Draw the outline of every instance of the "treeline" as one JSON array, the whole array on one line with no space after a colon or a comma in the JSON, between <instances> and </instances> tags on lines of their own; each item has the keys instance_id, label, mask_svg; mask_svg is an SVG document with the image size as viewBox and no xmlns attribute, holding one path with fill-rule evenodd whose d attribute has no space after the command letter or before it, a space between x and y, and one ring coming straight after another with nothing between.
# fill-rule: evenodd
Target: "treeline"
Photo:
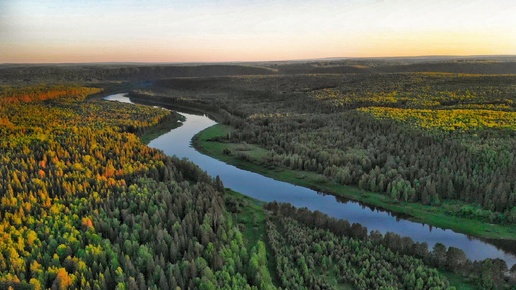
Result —
<instances>
[{"instance_id":1,"label":"treeline","mask_svg":"<svg viewBox=\"0 0 516 290\"><path fill-rule=\"evenodd\" d=\"M339 74L343 75L381 73L432 72L479 74L516 74L515 56L481 56L477 57L429 57L338 59L296 61L262 62L255 62L235 64L167 64L153 65L133 63L79 64L61 64L57 65L41 64L0 64L0 84L22 84L26 85L44 83L102 83L114 81L150 81L168 78L185 77L204 77L250 75L317 74Z\"/></svg>"},{"instance_id":2,"label":"treeline","mask_svg":"<svg viewBox=\"0 0 516 290\"><path fill-rule=\"evenodd\" d=\"M134 134L126 132L143 130L167 117L169 113L161 109L104 101L85 101L85 95L73 95L44 100L15 103L10 102L1 109L11 123L7 125L0 125L0 288L29 289L173 289L217 289L225 287L236 289L274 288L270 281L254 279L256 269L266 276L268 269L250 262L257 259L258 247L248 252L240 232L225 209L223 197L224 188L220 180L213 179L191 162L166 156L160 151L144 146Z\"/></svg>"},{"instance_id":3,"label":"treeline","mask_svg":"<svg viewBox=\"0 0 516 290\"><path fill-rule=\"evenodd\" d=\"M455 73L480 74L516 74L516 65L514 59L510 59L498 61L466 60L462 61L456 60L423 60L417 61L408 58L404 60L400 59L368 60L367 59L353 60L317 61L303 63L281 64L274 65L270 67L278 69L279 73L286 74L356 74L361 73L365 74L374 73L395 73L418 72L432 72Z\"/></svg>"},{"instance_id":4,"label":"treeline","mask_svg":"<svg viewBox=\"0 0 516 290\"><path fill-rule=\"evenodd\" d=\"M42 101L50 99L53 99L65 96L72 98L76 96L83 98L84 96L100 92L102 90L98 88L75 87L65 86L54 86L38 85L40 86L24 87L20 88L12 87L1 87L0 92L1 96L0 101L4 106L15 103L22 102L26 103L31 102Z\"/></svg>"},{"instance_id":5,"label":"treeline","mask_svg":"<svg viewBox=\"0 0 516 290\"><path fill-rule=\"evenodd\" d=\"M64 65L40 65L20 64L18 65L0 65L0 84L6 84L29 85L45 83L58 83L63 84L82 83L105 84L108 82L130 81L134 82L139 81L145 81L176 77L202 77L236 75L265 75L275 73L271 69L253 64L246 65L216 64L169 65L165 64L161 65L135 64L86 64Z\"/></svg>"},{"instance_id":6,"label":"treeline","mask_svg":"<svg viewBox=\"0 0 516 290\"><path fill-rule=\"evenodd\" d=\"M501 259L492 259L470 262L462 250L452 247L446 248L443 244L437 243L430 252L426 243L415 242L410 238L388 232L384 235L375 230L368 233L367 228L355 223L351 225L347 221L334 219L318 211L312 212L305 208L297 209L288 204L272 202L263 206L272 213L267 222L267 232L269 241L276 260L276 266L283 287L299 289L327 289L339 286L349 286L359 289L377 289L384 288L407 289L444 289L449 287L449 281L436 269L452 272L462 276L481 289L505 288L516 283L507 276L507 264ZM516 266L511 271L516 275Z\"/></svg>"},{"instance_id":7,"label":"treeline","mask_svg":"<svg viewBox=\"0 0 516 290\"><path fill-rule=\"evenodd\" d=\"M286 76L232 77L212 79L174 79L157 82L155 87L140 91L141 95L169 96L170 102L216 108L223 123L229 124L237 129L223 141L258 144L269 151L268 159L262 161L265 165L317 172L325 176L328 180L388 195L395 202L413 202L444 207L450 214L477 219L492 223L514 223L516 219L516 158L516 133L513 129L516 84L514 75L470 75L430 73L412 74L307 75ZM389 113L369 114L382 109Z\"/></svg>"},{"instance_id":8,"label":"treeline","mask_svg":"<svg viewBox=\"0 0 516 290\"><path fill-rule=\"evenodd\" d=\"M363 189L388 194L394 201L417 202L425 204L439 205L446 200L461 200L465 204L462 208L449 209L460 215L467 216L473 214L478 218L491 222L504 223L516 221L516 185L512 177L516 174L515 144L514 132L504 136L486 133L474 138L459 132L433 134L410 127L401 126L390 120L376 120L367 115L352 111L347 113L303 116L305 117L271 117L266 120L267 126L253 124L243 127L229 136L228 140L235 142L245 142L259 144L271 151L264 164L317 172L341 184L356 185ZM477 204L488 212L468 207L467 204ZM498 140L498 144L491 143L493 139Z\"/></svg>"},{"instance_id":9,"label":"treeline","mask_svg":"<svg viewBox=\"0 0 516 290\"><path fill-rule=\"evenodd\" d=\"M178 117L166 110L158 110L144 106L119 105L112 102L106 102L97 100L85 101L87 96L102 91L96 88L39 85L41 86L16 88L4 87L0 92L0 119L0 123L17 127L23 131L28 127L51 129L58 129L64 126L87 127L96 129L110 127L121 131L139 134L143 134L146 129L157 124L175 119Z\"/></svg>"}]
</instances>

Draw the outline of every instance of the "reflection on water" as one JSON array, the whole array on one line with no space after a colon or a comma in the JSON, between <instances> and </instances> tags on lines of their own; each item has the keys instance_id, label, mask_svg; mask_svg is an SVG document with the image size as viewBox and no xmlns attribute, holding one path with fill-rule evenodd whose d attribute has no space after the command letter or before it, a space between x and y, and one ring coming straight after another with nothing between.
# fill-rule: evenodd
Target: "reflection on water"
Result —
<instances>
[{"instance_id":1,"label":"reflection on water","mask_svg":"<svg viewBox=\"0 0 516 290\"><path fill-rule=\"evenodd\" d=\"M128 94L124 93L120 93L118 94L110 95L104 98L106 100L112 101L116 101L126 103L132 103L128 97L126 95Z\"/></svg>"},{"instance_id":2,"label":"reflection on water","mask_svg":"<svg viewBox=\"0 0 516 290\"><path fill-rule=\"evenodd\" d=\"M371 230L378 230L384 234L389 231L404 236L410 236L414 241L425 242L431 247L438 242L462 249L471 260L479 260L487 258L500 258L506 261L509 268L516 263L516 256L500 249L484 241L448 230L437 228L407 220L405 216L388 212L368 205L364 205L344 198L320 193L314 190L279 181L251 172L240 169L200 153L191 146L191 139L198 132L217 123L204 115L199 115L179 112L186 117L183 125L161 136L150 142L149 146L163 150L167 154L189 159L213 176L219 175L225 186L254 198L268 202L272 201L287 202L297 207L305 207L311 210L318 210L335 218L345 219L352 223L359 223ZM116 100L122 101L123 96L116 95ZM502 247L508 251L510 247Z\"/></svg>"}]
</instances>

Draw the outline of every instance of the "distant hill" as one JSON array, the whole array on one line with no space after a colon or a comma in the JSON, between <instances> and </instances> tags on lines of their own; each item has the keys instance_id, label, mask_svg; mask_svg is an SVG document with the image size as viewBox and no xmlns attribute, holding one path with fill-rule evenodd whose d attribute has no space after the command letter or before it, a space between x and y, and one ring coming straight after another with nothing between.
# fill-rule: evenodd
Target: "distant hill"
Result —
<instances>
[{"instance_id":1,"label":"distant hill","mask_svg":"<svg viewBox=\"0 0 516 290\"><path fill-rule=\"evenodd\" d=\"M281 73L289 74L294 73L321 73L334 74L357 73L392 73L415 72L436 72L455 73L478 74L516 74L516 56L490 56L468 57L457 57L427 56L425 57L407 57L385 58L378 58L324 59L301 62L300 61L278 62L270 64L270 67L277 69Z\"/></svg>"},{"instance_id":2,"label":"distant hill","mask_svg":"<svg viewBox=\"0 0 516 290\"><path fill-rule=\"evenodd\" d=\"M133 65L99 64L53 65L14 65L10 64L0 66L0 82L9 83L32 83L51 82L55 83L108 81L128 81L151 80L166 78L181 77L205 77L239 75L253 75L270 74L274 73L273 69L261 67L238 65L191 65L187 66L181 65Z\"/></svg>"},{"instance_id":3,"label":"distant hill","mask_svg":"<svg viewBox=\"0 0 516 290\"><path fill-rule=\"evenodd\" d=\"M302 74L346 74L371 73L435 72L477 74L516 74L516 56L486 56L464 57L427 56L423 57L369 58L358 58L340 59L336 58L311 60L212 64L68 64L0 64L0 84L55 83L92 83L108 81L142 81L184 77L214 77L238 75Z\"/></svg>"},{"instance_id":4,"label":"distant hill","mask_svg":"<svg viewBox=\"0 0 516 290\"><path fill-rule=\"evenodd\" d=\"M378 69L384 72L442 72L455 73L478 74L516 74L516 62L445 62L443 63L423 63L404 65L399 65L387 66L379 68Z\"/></svg>"}]
</instances>

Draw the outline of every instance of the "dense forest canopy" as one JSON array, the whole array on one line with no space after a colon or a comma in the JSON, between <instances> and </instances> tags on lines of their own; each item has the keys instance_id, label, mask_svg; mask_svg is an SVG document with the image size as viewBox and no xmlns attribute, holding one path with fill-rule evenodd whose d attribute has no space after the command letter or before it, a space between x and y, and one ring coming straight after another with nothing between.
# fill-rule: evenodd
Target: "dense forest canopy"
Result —
<instances>
[{"instance_id":1,"label":"dense forest canopy","mask_svg":"<svg viewBox=\"0 0 516 290\"><path fill-rule=\"evenodd\" d=\"M516 266L509 270L505 262L499 259L470 262L461 250L438 243L434 248L391 233L368 232L365 227L285 204L270 203L261 208L237 195L230 195L219 178L210 177L197 166L143 145L139 138L163 122L176 122L177 115L164 109L97 100L104 93L91 85L104 86L108 92L132 87L131 97L208 110L234 130L216 141L254 144L266 150L263 160L253 160L241 152L241 158L270 167L301 170L320 174L326 182L350 185L389 196L393 201L430 205L446 209L447 213L514 228L516 220L515 148L516 76L462 73L515 73L513 59L477 60L392 59L388 60L367 59L363 60L321 60L305 63L294 62L204 66L97 65L0 65L0 271L0 289L177 289L365 289L378 288L437 289L476 285L479 289L508 288L516 283Z\"/></svg>"},{"instance_id":2,"label":"dense forest canopy","mask_svg":"<svg viewBox=\"0 0 516 290\"><path fill-rule=\"evenodd\" d=\"M516 159L514 155L516 151L516 77L512 75L480 75L436 73L381 74L247 76L207 78L180 78L157 81L153 87L135 91L132 96L143 98L147 97L175 103L207 108L218 107L221 120L237 129L226 137L226 141L258 144L269 151L268 158L258 161L269 165L316 172L335 182L386 194L394 200L442 206L451 214L476 218L490 223L513 224L516 220Z\"/></svg>"},{"instance_id":3,"label":"dense forest canopy","mask_svg":"<svg viewBox=\"0 0 516 290\"><path fill-rule=\"evenodd\" d=\"M437 269L449 271L461 275L473 277L473 282L481 288L503 287L507 268L503 261L488 259L473 263L467 259L463 251L453 247L447 249L443 244L437 243L430 252L426 243L418 243L407 237L388 232L384 235L377 231L369 231L357 223L351 225L346 221L333 219L319 212L311 212L306 209L297 209L287 204L279 204L274 202L264 205L271 213L267 221L267 236L276 260L278 273L283 288L308 289L323 289L335 287L353 287L357 289L379 289L392 287L396 289L446 289L449 285L447 280Z\"/></svg>"},{"instance_id":4,"label":"dense forest canopy","mask_svg":"<svg viewBox=\"0 0 516 290\"><path fill-rule=\"evenodd\" d=\"M86 94L95 93L99 89L76 87L30 87L4 90L0 98L2 122L0 126L0 198L0 288L13 287L17 289L66 289L71 288L94 289L170 289L175 287L213 289L224 286L241 289L250 288L246 275L249 256L239 231L225 211L222 193L224 188L192 163L165 156L160 152L143 145L132 132L141 133L159 122L174 121L169 111L148 107L102 101L85 101Z\"/></svg>"},{"instance_id":5,"label":"dense forest canopy","mask_svg":"<svg viewBox=\"0 0 516 290\"><path fill-rule=\"evenodd\" d=\"M321 74L382 73L425 72L465 73L472 74L516 74L516 56L436 57L367 58L317 59L311 60L264 62L206 64L190 63L168 64L122 63L62 64L0 64L0 85L47 83L87 83L92 84L110 82L149 81L177 77L206 77L248 75Z\"/></svg>"}]
</instances>

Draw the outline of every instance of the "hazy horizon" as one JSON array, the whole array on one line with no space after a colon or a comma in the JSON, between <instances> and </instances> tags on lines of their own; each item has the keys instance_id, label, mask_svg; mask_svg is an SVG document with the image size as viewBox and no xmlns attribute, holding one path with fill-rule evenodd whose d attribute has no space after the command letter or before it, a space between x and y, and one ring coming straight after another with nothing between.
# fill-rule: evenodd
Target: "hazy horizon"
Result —
<instances>
[{"instance_id":1,"label":"hazy horizon","mask_svg":"<svg viewBox=\"0 0 516 290\"><path fill-rule=\"evenodd\" d=\"M35 1L0 1L0 63L213 63L298 60L336 58L459 56L474 56L483 55L510 56L516 54L516 5L510 1L419 1L389 0L345 1L327 0L314 3L310 1L205 1L201 0L184 2L155 0L142 2L138 1L100 0L73 2L52 0L43 2Z\"/></svg>"},{"instance_id":2,"label":"hazy horizon","mask_svg":"<svg viewBox=\"0 0 516 290\"><path fill-rule=\"evenodd\" d=\"M475 60L478 59L510 58L516 60L516 54L506 54L504 55L496 54L490 55L426 55L404 56L394 56L352 57L331 57L317 58L295 59L262 60L242 61L159 61L104 61L66 62L0 62L0 65L72 65L76 64L93 65L111 64L116 65L197 65L211 65L242 64L265 63L282 63L297 62L301 63L315 61L313 62L329 60L327 61L352 60L358 60L379 59L384 60L395 59L416 59L420 58L425 60L430 59L443 60L448 58L455 59L466 59L470 58Z\"/></svg>"}]
</instances>

